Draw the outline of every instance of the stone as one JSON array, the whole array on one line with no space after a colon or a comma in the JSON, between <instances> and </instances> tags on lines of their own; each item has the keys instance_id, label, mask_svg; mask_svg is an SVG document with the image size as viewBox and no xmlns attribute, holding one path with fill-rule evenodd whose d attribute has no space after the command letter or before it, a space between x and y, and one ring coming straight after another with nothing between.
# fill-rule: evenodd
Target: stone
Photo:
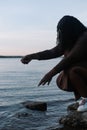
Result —
<instances>
[{"instance_id":1,"label":"stone","mask_svg":"<svg viewBox=\"0 0 87 130\"><path fill-rule=\"evenodd\" d=\"M32 110L45 111L47 110L47 103L43 102L37 102L31 101L27 101L22 103L24 106L25 107Z\"/></svg>"},{"instance_id":2,"label":"stone","mask_svg":"<svg viewBox=\"0 0 87 130\"><path fill-rule=\"evenodd\" d=\"M76 104L73 104L69 106L68 106L67 110L70 112L68 114L60 118L62 119L58 120L60 121L58 122L64 126L63 129L66 130L66 128L70 128L72 130L87 130L87 112L78 112L76 111L78 107L78 103L74 103Z\"/></svg>"},{"instance_id":3,"label":"stone","mask_svg":"<svg viewBox=\"0 0 87 130\"><path fill-rule=\"evenodd\" d=\"M54 130L87 130L87 111L83 112L78 112L76 111L79 105L78 103L74 103L70 105L67 107L67 115L62 116L59 121L60 125L60 128L56 128L56 129L55 128L51 130Z\"/></svg>"},{"instance_id":4,"label":"stone","mask_svg":"<svg viewBox=\"0 0 87 130\"><path fill-rule=\"evenodd\" d=\"M77 103L74 103L68 106L67 110L69 111L73 111L77 110L77 109L79 105L78 101Z\"/></svg>"},{"instance_id":5,"label":"stone","mask_svg":"<svg viewBox=\"0 0 87 130\"><path fill-rule=\"evenodd\" d=\"M33 115L26 112L19 112L14 115L18 118L23 118L32 116Z\"/></svg>"}]
</instances>

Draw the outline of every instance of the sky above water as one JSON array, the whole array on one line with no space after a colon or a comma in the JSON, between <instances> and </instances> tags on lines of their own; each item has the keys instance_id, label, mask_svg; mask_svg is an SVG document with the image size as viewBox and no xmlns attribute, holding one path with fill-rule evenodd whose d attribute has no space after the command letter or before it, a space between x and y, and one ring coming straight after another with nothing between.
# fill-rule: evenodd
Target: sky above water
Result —
<instances>
[{"instance_id":1,"label":"sky above water","mask_svg":"<svg viewBox=\"0 0 87 130\"><path fill-rule=\"evenodd\" d=\"M29 54L35 52L41 51L52 48L53 47L56 45L56 27L59 20L65 15L71 15L77 18L86 26L87 26L87 0L0 0L0 55L24 55Z\"/></svg>"}]
</instances>

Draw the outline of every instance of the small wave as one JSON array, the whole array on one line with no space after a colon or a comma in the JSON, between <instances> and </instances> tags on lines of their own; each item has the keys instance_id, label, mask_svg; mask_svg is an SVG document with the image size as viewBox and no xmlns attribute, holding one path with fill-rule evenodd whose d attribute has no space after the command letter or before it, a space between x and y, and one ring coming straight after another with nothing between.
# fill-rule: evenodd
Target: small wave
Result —
<instances>
[{"instance_id":1,"label":"small wave","mask_svg":"<svg viewBox=\"0 0 87 130\"><path fill-rule=\"evenodd\" d=\"M54 104L65 103L74 102L76 100L73 98L69 99L62 99L58 100L48 101L48 104Z\"/></svg>"}]
</instances>

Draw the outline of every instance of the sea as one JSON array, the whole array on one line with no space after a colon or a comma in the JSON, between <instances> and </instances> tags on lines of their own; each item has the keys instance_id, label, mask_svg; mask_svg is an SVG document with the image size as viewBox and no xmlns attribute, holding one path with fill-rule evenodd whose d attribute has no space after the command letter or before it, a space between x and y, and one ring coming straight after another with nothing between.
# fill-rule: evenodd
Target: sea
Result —
<instances>
[{"instance_id":1,"label":"sea","mask_svg":"<svg viewBox=\"0 0 87 130\"><path fill-rule=\"evenodd\" d=\"M65 115L67 114L67 106L73 103L74 101L74 97L73 93L69 92L66 92L59 89L56 84L56 79L58 75L54 76L49 86L47 84L43 86L38 86L38 84L44 75L51 70L54 66L58 64L61 59L62 58L56 58L58 59L40 61L34 60L29 63L30 64L25 65L21 63L20 58L0 58L0 130L53 130L61 126L59 123L60 118ZM23 105L23 102L27 102L25 101L39 102L43 102L47 103L47 110L45 111L30 110Z\"/></svg>"}]
</instances>

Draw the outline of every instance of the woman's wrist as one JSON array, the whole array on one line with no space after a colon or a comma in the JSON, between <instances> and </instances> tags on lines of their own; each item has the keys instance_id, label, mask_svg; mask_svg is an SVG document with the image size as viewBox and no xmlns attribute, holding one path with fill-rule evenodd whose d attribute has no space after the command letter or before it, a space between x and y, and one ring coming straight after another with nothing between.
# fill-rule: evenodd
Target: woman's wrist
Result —
<instances>
[{"instance_id":1,"label":"woman's wrist","mask_svg":"<svg viewBox=\"0 0 87 130\"><path fill-rule=\"evenodd\" d=\"M55 69L53 68L50 72L50 74L52 77L56 75L57 73Z\"/></svg>"},{"instance_id":2,"label":"woman's wrist","mask_svg":"<svg viewBox=\"0 0 87 130\"><path fill-rule=\"evenodd\" d=\"M34 59L40 60L39 59L39 55L37 53L33 53L32 55L31 53L31 58Z\"/></svg>"}]
</instances>

